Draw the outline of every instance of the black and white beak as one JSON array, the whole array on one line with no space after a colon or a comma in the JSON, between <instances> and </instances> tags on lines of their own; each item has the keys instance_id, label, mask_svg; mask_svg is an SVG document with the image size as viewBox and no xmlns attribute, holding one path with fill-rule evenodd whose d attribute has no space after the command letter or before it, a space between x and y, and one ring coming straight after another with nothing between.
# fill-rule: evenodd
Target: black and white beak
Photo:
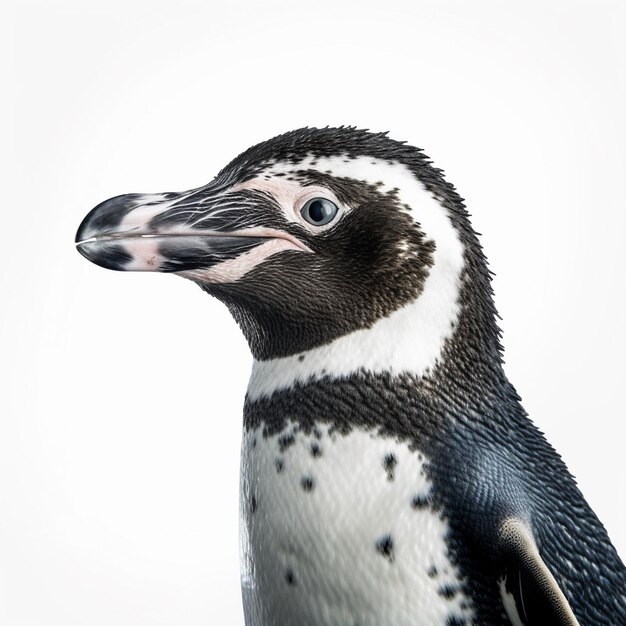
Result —
<instances>
[{"instance_id":1,"label":"black and white beak","mask_svg":"<svg viewBox=\"0 0 626 626\"><path fill-rule=\"evenodd\" d=\"M96 206L85 218L77 231L76 244L80 253L94 263L108 269L127 271L181 272L210 269L226 262L234 260L262 245L279 239L292 248L303 247L298 240L278 230L251 223L249 207L244 198L238 198L236 194L211 193L203 188L181 193L145 194L131 194L114 197Z\"/></svg>"}]
</instances>

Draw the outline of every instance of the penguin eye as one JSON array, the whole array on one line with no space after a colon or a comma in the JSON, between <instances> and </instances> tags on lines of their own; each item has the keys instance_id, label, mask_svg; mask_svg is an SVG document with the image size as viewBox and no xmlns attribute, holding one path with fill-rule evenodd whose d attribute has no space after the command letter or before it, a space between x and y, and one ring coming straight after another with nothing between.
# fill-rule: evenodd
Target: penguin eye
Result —
<instances>
[{"instance_id":1,"label":"penguin eye","mask_svg":"<svg viewBox=\"0 0 626 626\"><path fill-rule=\"evenodd\" d=\"M300 211L303 218L309 223L315 226L323 226L333 220L339 210L333 202L324 198L314 198L307 201Z\"/></svg>"}]
</instances>

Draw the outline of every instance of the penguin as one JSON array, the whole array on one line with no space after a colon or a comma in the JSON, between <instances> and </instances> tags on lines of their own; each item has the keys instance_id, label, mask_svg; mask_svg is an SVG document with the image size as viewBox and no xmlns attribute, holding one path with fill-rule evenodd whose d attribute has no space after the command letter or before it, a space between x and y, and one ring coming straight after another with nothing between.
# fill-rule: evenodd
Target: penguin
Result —
<instances>
[{"instance_id":1,"label":"penguin","mask_svg":"<svg viewBox=\"0 0 626 626\"><path fill-rule=\"evenodd\" d=\"M528 626L626 624L626 570L604 528L582 495L563 461L528 416L503 370L502 348L487 262L461 197L420 149L378 133L347 127L292 130L248 149L223 168L210 184L181 193L119 195L98 205L84 218L75 237L79 253L107 269L171 272L193 281L227 306L248 341L254 361L244 406L241 463L241 579L245 621L248 626Z\"/></svg>"}]
</instances>

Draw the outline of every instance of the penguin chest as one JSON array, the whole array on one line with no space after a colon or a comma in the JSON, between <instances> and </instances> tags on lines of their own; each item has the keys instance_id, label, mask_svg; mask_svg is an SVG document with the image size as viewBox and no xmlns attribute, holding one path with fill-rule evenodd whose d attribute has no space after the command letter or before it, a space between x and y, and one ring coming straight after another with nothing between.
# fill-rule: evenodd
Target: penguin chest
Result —
<instances>
[{"instance_id":1,"label":"penguin chest","mask_svg":"<svg viewBox=\"0 0 626 626\"><path fill-rule=\"evenodd\" d=\"M425 472L425 456L390 437L382 437L373 431L353 430L345 435L323 426L306 433L291 423L280 434L264 436L262 427L244 433L242 453L241 506L242 585L247 625L315 626L400 626L462 624L471 622L471 606L463 594L458 573L448 557L446 519L431 506L431 485Z\"/></svg>"}]
</instances>

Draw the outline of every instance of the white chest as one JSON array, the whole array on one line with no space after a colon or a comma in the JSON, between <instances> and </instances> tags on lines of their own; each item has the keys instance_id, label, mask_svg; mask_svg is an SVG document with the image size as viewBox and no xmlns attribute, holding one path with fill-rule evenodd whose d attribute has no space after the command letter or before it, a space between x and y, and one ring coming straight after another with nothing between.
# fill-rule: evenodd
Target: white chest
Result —
<instances>
[{"instance_id":1,"label":"white chest","mask_svg":"<svg viewBox=\"0 0 626 626\"><path fill-rule=\"evenodd\" d=\"M326 426L308 434L291 424L276 436L263 437L262 428L244 434L242 453L241 505L242 583L247 626L405 626L471 623L471 611L460 589L458 574L450 563L445 539L448 531L446 520L429 506L430 485L423 470L425 457L405 444L361 430L352 430L348 435L329 433Z\"/></svg>"}]
</instances>

